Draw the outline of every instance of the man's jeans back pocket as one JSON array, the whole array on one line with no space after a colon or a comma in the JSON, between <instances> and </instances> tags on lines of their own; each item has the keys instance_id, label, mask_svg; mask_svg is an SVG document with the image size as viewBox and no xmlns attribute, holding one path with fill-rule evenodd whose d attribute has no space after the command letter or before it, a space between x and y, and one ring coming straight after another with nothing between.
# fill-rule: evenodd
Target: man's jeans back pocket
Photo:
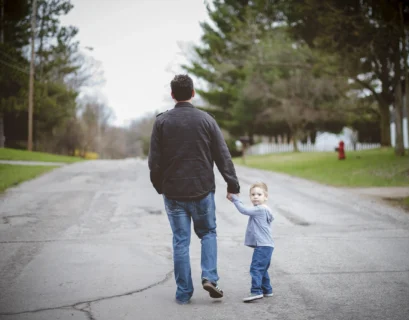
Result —
<instances>
[{"instance_id":1,"label":"man's jeans back pocket","mask_svg":"<svg viewBox=\"0 0 409 320\"><path fill-rule=\"evenodd\" d=\"M164 196L164 200L166 208L167 214L173 215L177 215L179 213L185 213L185 210L180 202L176 200L170 199L169 199Z\"/></svg>"}]
</instances>

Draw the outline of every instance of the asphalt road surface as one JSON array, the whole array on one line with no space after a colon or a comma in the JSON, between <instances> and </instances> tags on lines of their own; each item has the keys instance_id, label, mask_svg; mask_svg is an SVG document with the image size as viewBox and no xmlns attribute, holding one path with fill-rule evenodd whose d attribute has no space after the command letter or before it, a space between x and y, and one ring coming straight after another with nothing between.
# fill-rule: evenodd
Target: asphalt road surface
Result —
<instances>
[{"instance_id":1,"label":"asphalt road surface","mask_svg":"<svg viewBox=\"0 0 409 320\"><path fill-rule=\"evenodd\" d=\"M226 294L222 300L211 299L200 285L200 242L192 233L191 256L195 293L189 305L179 305L174 302L175 285L173 275L171 234L162 199L150 185L147 163L132 159L118 161L96 161L74 164L62 167L10 190L0 197L0 320L45 320L49 319L80 320L164 319L168 320L201 319L278 319L282 320L331 319L409 320L409 215L403 211L355 194L351 191L338 189L283 175L237 167L244 203L250 204L247 194L249 185L258 180L266 182L270 189L269 203L276 211L273 232L276 244L270 271L275 296L246 304L241 301L248 293L250 285L249 267L253 250L243 245L247 218L238 213L225 196L226 185L218 172L216 197L218 232L220 284Z\"/></svg>"}]
</instances>

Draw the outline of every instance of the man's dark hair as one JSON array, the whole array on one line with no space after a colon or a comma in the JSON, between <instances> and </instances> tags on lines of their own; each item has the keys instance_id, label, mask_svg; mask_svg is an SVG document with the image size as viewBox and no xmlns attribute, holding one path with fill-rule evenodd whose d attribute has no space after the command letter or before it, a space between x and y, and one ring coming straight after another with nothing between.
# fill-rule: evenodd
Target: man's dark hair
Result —
<instances>
[{"instance_id":1,"label":"man's dark hair","mask_svg":"<svg viewBox=\"0 0 409 320\"><path fill-rule=\"evenodd\" d=\"M172 81L171 82L171 88L174 98L178 101L184 101L188 100L192 98L192 92L194 88L192 79L187 75L176 75Z\"/></svg>"}]
</instances>

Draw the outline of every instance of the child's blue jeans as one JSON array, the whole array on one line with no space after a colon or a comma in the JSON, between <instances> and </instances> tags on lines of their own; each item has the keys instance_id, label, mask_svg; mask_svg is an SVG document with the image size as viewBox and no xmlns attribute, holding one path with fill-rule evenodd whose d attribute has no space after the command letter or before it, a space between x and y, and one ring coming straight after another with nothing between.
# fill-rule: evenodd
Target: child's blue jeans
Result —
<instances>
[{"instance_id":1,"label":"child's blue jeans","mask_svg":"<svg viewBox=\"0 0 409 320\"><path fill-rule=\"evenodd\" d=\"M267 246L262 246L256 247L254 249L250 270L250 274L252 279L251 293L256 294L271 294L273 291L270 281L268 270L274 248Z\"/></svg>"}]
</instances>

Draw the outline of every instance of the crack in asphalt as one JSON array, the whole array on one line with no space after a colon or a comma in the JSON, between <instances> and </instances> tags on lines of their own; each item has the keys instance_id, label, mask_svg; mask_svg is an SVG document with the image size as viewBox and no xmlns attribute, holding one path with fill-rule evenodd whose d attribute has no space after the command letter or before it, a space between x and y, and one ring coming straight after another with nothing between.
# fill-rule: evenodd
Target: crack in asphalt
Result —
<instances>
[{"instance_id":1,"label":"crack in asphalt","mask_svg":"<svg viewBox=\"0 0 409 320\"><path fill-rule=\"evenodd\" d=\"M409 268L408 270L372 270L352 271L348 271L318 272L296 272L292 273L284 272L276 272L281 276L285 276L304 275L327 275L340 274L338 275L345 274L366 274L387 273L404 273L409 272Z\"/></svg>"},{"instance_id":2,"label":"crack in asphalt","mask_svg":"<svg viewBox=\"0 0 409 320\"><path fill-rule=\"evenodd\" d=\"M409 239L409 236L363 236L351 237L350 235L340 236L328 236L324 235L320 236L283 236L275 236L275 239L313 239L339 240L354 241L360 240L379 239ZM33 240L20 240L0 241L0 244L20 244L43 243L66 242L82 242L86 241L95 240L88 238L81 239L75 238L77 239L55 239ZM218 236L218 238L223 239L230 239L236 242L239 241L241 244L242 236ZM398 229L376 229L382 231L393 231ZM306 226L309 224L302 224L298 224L302 226ZM363 230L359 230L356 232L361 232ZM350 232L354 232L356 231L348 231Z\"/></svg>"},{"instance_id":3,"label":"crack in asphalt","mask_svg":"<svg viewBox=\"0 0 409 320\"><path fill-rule=\"evenodd\" d=\"M141 210L145 211L150 214L154 214L159 215L163 213L162 210L150 207L139 207L139 209L143 209Z\"/></svg>"},{"instance_id":4,"label":"crack in asphalt","mask_svg":"<svg viewBox=\"0 0 409 320\"><path fill-rule=\"evenodd\" d=\"M53 310L66 309L74 309L81 312L85 313L89 320L96 320L91 311L91 304L96 302L100 302L100 301L113 299L131 295L142 292L164 283L171 278L171 276L173 273L173 269L165 275L165 278L161 280L143 288L131 291L121 294L105 297L98 298L79 302L69 305L65 305L57 307L44 308L17 312L4 313L0 313L0 316L8 316L24 314L41 312Z\"/></svg>"},{"instance_id":5,"label":"crack in asphalt","mask_svg":"<svg viewBox=\"0 0 409 320\"><path fill-rule=\"evenodd\" d=\"M273 207L282 214L282 216L292 223L296 225L303 226L309 226L310 224L309 222L303 219L297 215L293 213L288 210L276 205L276 206Z\"/></svg>"},{"instance_id":6,"label":"crack in asphalt","mask_svg":"<svg viewBox=\"0 0 409 320\"><path fill-rule=\"evenodd\" d=\"M76 305L74 305L71 307L81 312L85 313L86 317L87 315L88 320L96 320L96 319L93 315L91 311L91 303L86 303L85 307L81 308L76 307Z\"/></svg>"},{"instance_id":7,"label":"crack in asphalt","mask_svg":"<svg viewBox=\"0 0 409 320\"><path fill-rule=\"evenodd\" d=\"M76 238L74 239L53 239L35 240L14 240L4 241L0 241L0 244L16 244L23 243L21 244L40 243L45 243L62 242L71 241L73 242L93 240L91 239L80 239Z\"/></svg>"}]
</instances>

